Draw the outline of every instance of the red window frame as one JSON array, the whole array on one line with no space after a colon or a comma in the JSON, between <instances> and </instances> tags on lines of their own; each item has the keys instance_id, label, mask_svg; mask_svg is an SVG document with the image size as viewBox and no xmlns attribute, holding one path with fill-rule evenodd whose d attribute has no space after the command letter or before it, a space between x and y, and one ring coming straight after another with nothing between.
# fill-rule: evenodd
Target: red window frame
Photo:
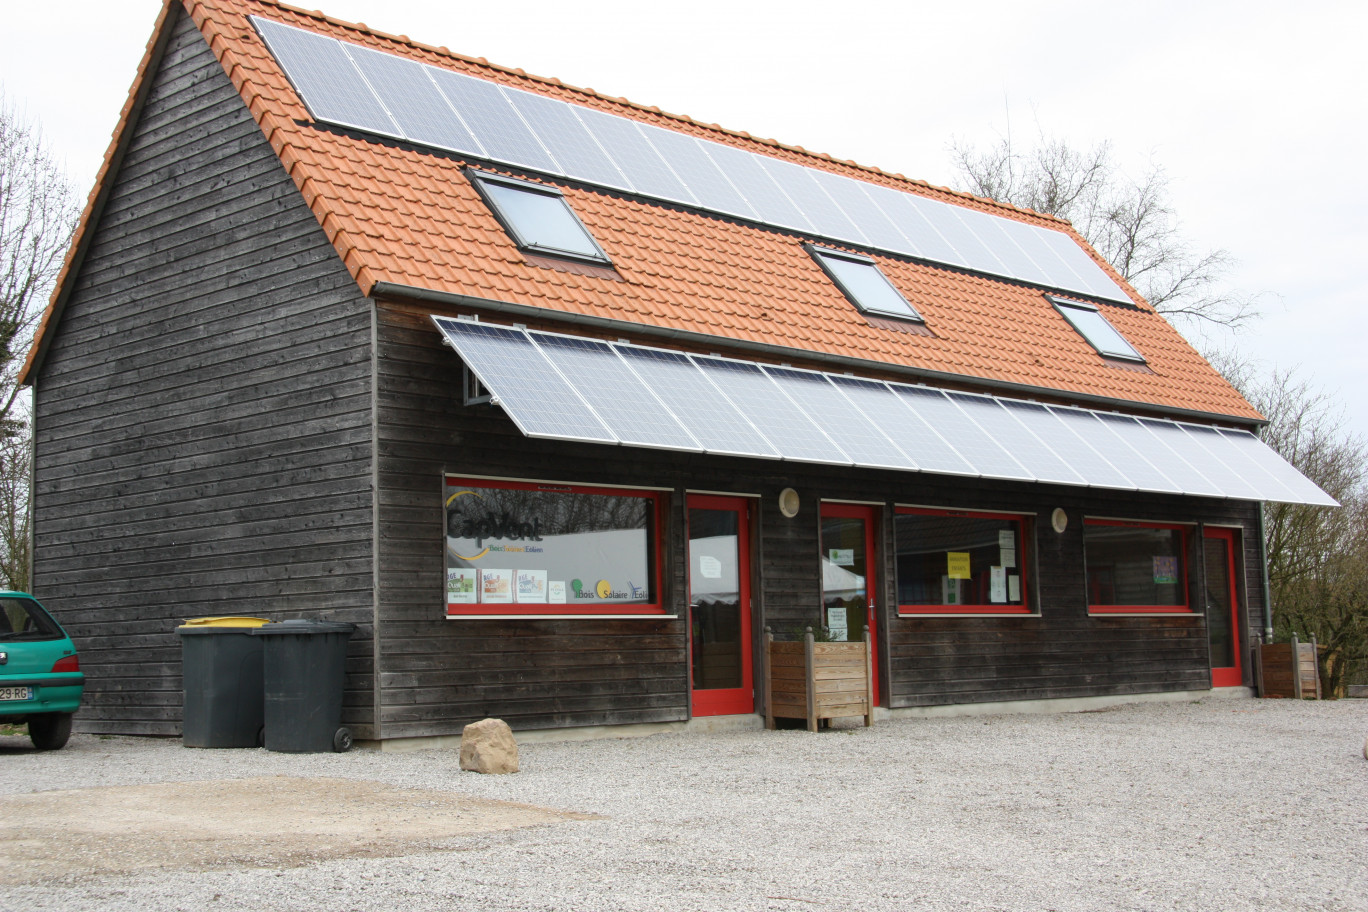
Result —
<instances>
[{"instance_id":1,"label":"red window frame","mask_svg":"<svg viewBox=\"0 0 1368 912\"><path fill-rule=\"evenodd\" d=\"M1191 614L1190 573L1190 528L1182 524L1136 521L1084 518L1084 557L1085 587L1089 614ZM1182 605L1099 605L1094 603L1093 581L1088 574L1087 543L1087 531L1088 526L1111 526L1165 529L1179 532L1180 538L1179 551L1181 580L1180 589L1183 600Z\"/></svg>"},{"instance_id":2,"label":"red window frame","mask_svg":"<svg viewBox=\"0 0 1368 912\"><path fill-rule=\"evenodd\" d=\"M588 605L541 603L486 603L454 604L447 602L444 588L443 601L447 619L541 617L607 618L626 616L669 616L665 603L662 562L665 513L668 506L668 492L662 491L544 482L496 480L443 474L443 491L450 487L495 488L589 494L619 497L637 497L652 503L652 521L649 529L648 554L651 591L654 597L652 602L620 605ZM446 569L446 506L444 501L442 538L443 566Z\"/></svg>"},{"instance_id":3,"label":"red window frame","mask_svg":"<svg viewBox=\"0 0 1368 912\"><path fill-rule=\"evenodd\" d=\"M1021 581L1021 605L997 603L966 605L898 604L898 617L912 617L928 615L1030 615L1034 613L1030 601L1028 569L1031 558L1030 514L1026 514L914 507L895 507L894 538L895 592L899 589L896 577L897 533L896 515L923 515L1005 520L1015 524L1018 543L1016 563Z\"/></svg>"}]
</instances>

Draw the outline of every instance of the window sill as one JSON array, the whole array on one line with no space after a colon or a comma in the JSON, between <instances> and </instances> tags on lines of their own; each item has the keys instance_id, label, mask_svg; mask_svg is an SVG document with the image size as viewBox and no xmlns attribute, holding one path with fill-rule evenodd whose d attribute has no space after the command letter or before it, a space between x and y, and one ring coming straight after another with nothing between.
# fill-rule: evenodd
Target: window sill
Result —
<instances>
[{"instance_id":1,"label":"window sill","mask_svg":"<svg viewBox=\"0 0 1368 912\"><path fill-rule=\"evenodd\" d=\"M1033 612L1025 606L991 606L898 606L898 616L902 618L941 617L964 617L968 616L989 617L1040 617L1039 612Z\"/></svg>"}]
</instances>

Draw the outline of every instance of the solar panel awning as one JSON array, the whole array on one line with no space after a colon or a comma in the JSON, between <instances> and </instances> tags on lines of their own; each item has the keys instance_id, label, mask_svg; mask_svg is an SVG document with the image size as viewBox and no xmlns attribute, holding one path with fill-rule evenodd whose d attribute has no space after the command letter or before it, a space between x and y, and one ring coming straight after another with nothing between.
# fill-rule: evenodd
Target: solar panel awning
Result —
<instances>
[{"instance_id":1,"label":"solar panel awning","mask_svg":"<svg viewBox=\"0 0 1368 912\"><path fill-rule=\"evenodd\" d=\"M446 341L526 436L803 462L1230 499L1337 506L1337 502L1247 431L930 388L494 325L433 315L432 319Z\"/></svg>"}]
</instances>

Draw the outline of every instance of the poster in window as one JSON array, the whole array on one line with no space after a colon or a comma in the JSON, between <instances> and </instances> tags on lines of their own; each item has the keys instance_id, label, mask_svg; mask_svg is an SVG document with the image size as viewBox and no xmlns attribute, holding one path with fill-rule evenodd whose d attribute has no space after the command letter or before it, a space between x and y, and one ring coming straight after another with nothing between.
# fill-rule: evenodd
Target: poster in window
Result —
<instances>
[{"instance_id":1,"label":"poster in window","mask_svg":"<svg viewBox=\"0 0 1368 912\"><path fill-rule=\"evenodd\" d=\"M470 568L458 567L447 569L447 604L472 604L477 602L478 572Z\"/></svg>"},{"instance_id":2,"label":"poster in window","mask_svg":"<svg viewBox=\"0 0 1368 912\"><path fill-rule=\"evenodd\" d=\"M947 552L947 561L948 567L947 574L949 578L957 580L965 580L972 579L971 564L971 552Z\"/></svg>"},{"instance_id":3,"label":"poster in window","mask_svg":"<svg viewBox=\"0 0 1368 912\"><path fill-rule=\"evenodd\" d=\"M547 571L537 569L519 569L516 573L516 598L519 603L547 603Z\"/></svg>"},{"instance_id":4,"label":"poster in window","mask_svg":"<svg viewBox=\"0 0 1368 912\"><path fill-rule=\"evenodd\" d=\"M1021 581L1018 575L1013 574L1008 576L1008 600L1013 603L1021 602Z\"/></svg>"},{"instance_id":5,"label":"poster in window","mask_svg":"<svg viewBox=\"0 0 1368 912\"><path fill-rule=\"evenodd\" d=\"M481 568L480 573L480 601L485 604L511 603L513 599L513 573L512 569Z\"/></svg>"},{"instance_id":6,"label":"poster in window","mask_svg":"<svg viewBox=\"0 0 1368 912\"><path fill-rule=\"evenodd\" d=\"M549 604L565 604L566 600L566 585L564 580L548 581L547 600Z\"/></svg>"},{"instance_id":7,"label":"poster in window","mask_svg":"<svg viewBox=\"0 0 1368 912\"><path fill-rule=\"evenodd\" d=\"M1179 582L1178 575L1178 558L1174 556L1153 556L1153 580L1155 584L1175 584Z\"/></svg>"},{"instance_id":8,"label":"poster in window","mask_svg":"<svg viewBox=\"0 0 1368 912\"><path fill-rule=\"evenodd\" d=\"M1006 569L1001 566L991 566L990 571L990 602L995 603L1003 603L1007 601Z\"/></svg>"}]
</instances>

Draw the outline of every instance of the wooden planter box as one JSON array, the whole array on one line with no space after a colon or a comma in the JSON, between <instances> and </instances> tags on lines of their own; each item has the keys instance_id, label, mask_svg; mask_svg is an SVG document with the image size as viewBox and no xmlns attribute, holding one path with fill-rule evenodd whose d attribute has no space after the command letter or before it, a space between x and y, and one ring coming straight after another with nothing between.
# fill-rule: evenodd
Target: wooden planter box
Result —
<instances>
[{"instance_id":1,"label":"wooden planter box","mask_svg":"<svg viewBox=\"0 0 1368 912\"><path fill-rule=\"evenodd\" d=\"M809 731L817 731L820 720L850 716L864 716L866 727L873 725L872 677L873 667L868 630L864 632L863 642L815 642L810 628L802 641L776 642L767 628L765 641L766 728L775 729L775 717L805 719Z\"/></svg>"},{"instance_id":2,"label":"wooden planter box","mask_svg":"<svg viewBox=\"0 0 1368 912\"><path fill-rule=\"evenodd\" d=\"M1255 648L1256 666L1255 670L1259 696L1269 698L1322 699L1318 658L1324 647L1318 648L1313 637L1312 643L1300 643L1294 635L1290 643L1268 644L1258 644Z\"/></svg>"}]
</instances>

